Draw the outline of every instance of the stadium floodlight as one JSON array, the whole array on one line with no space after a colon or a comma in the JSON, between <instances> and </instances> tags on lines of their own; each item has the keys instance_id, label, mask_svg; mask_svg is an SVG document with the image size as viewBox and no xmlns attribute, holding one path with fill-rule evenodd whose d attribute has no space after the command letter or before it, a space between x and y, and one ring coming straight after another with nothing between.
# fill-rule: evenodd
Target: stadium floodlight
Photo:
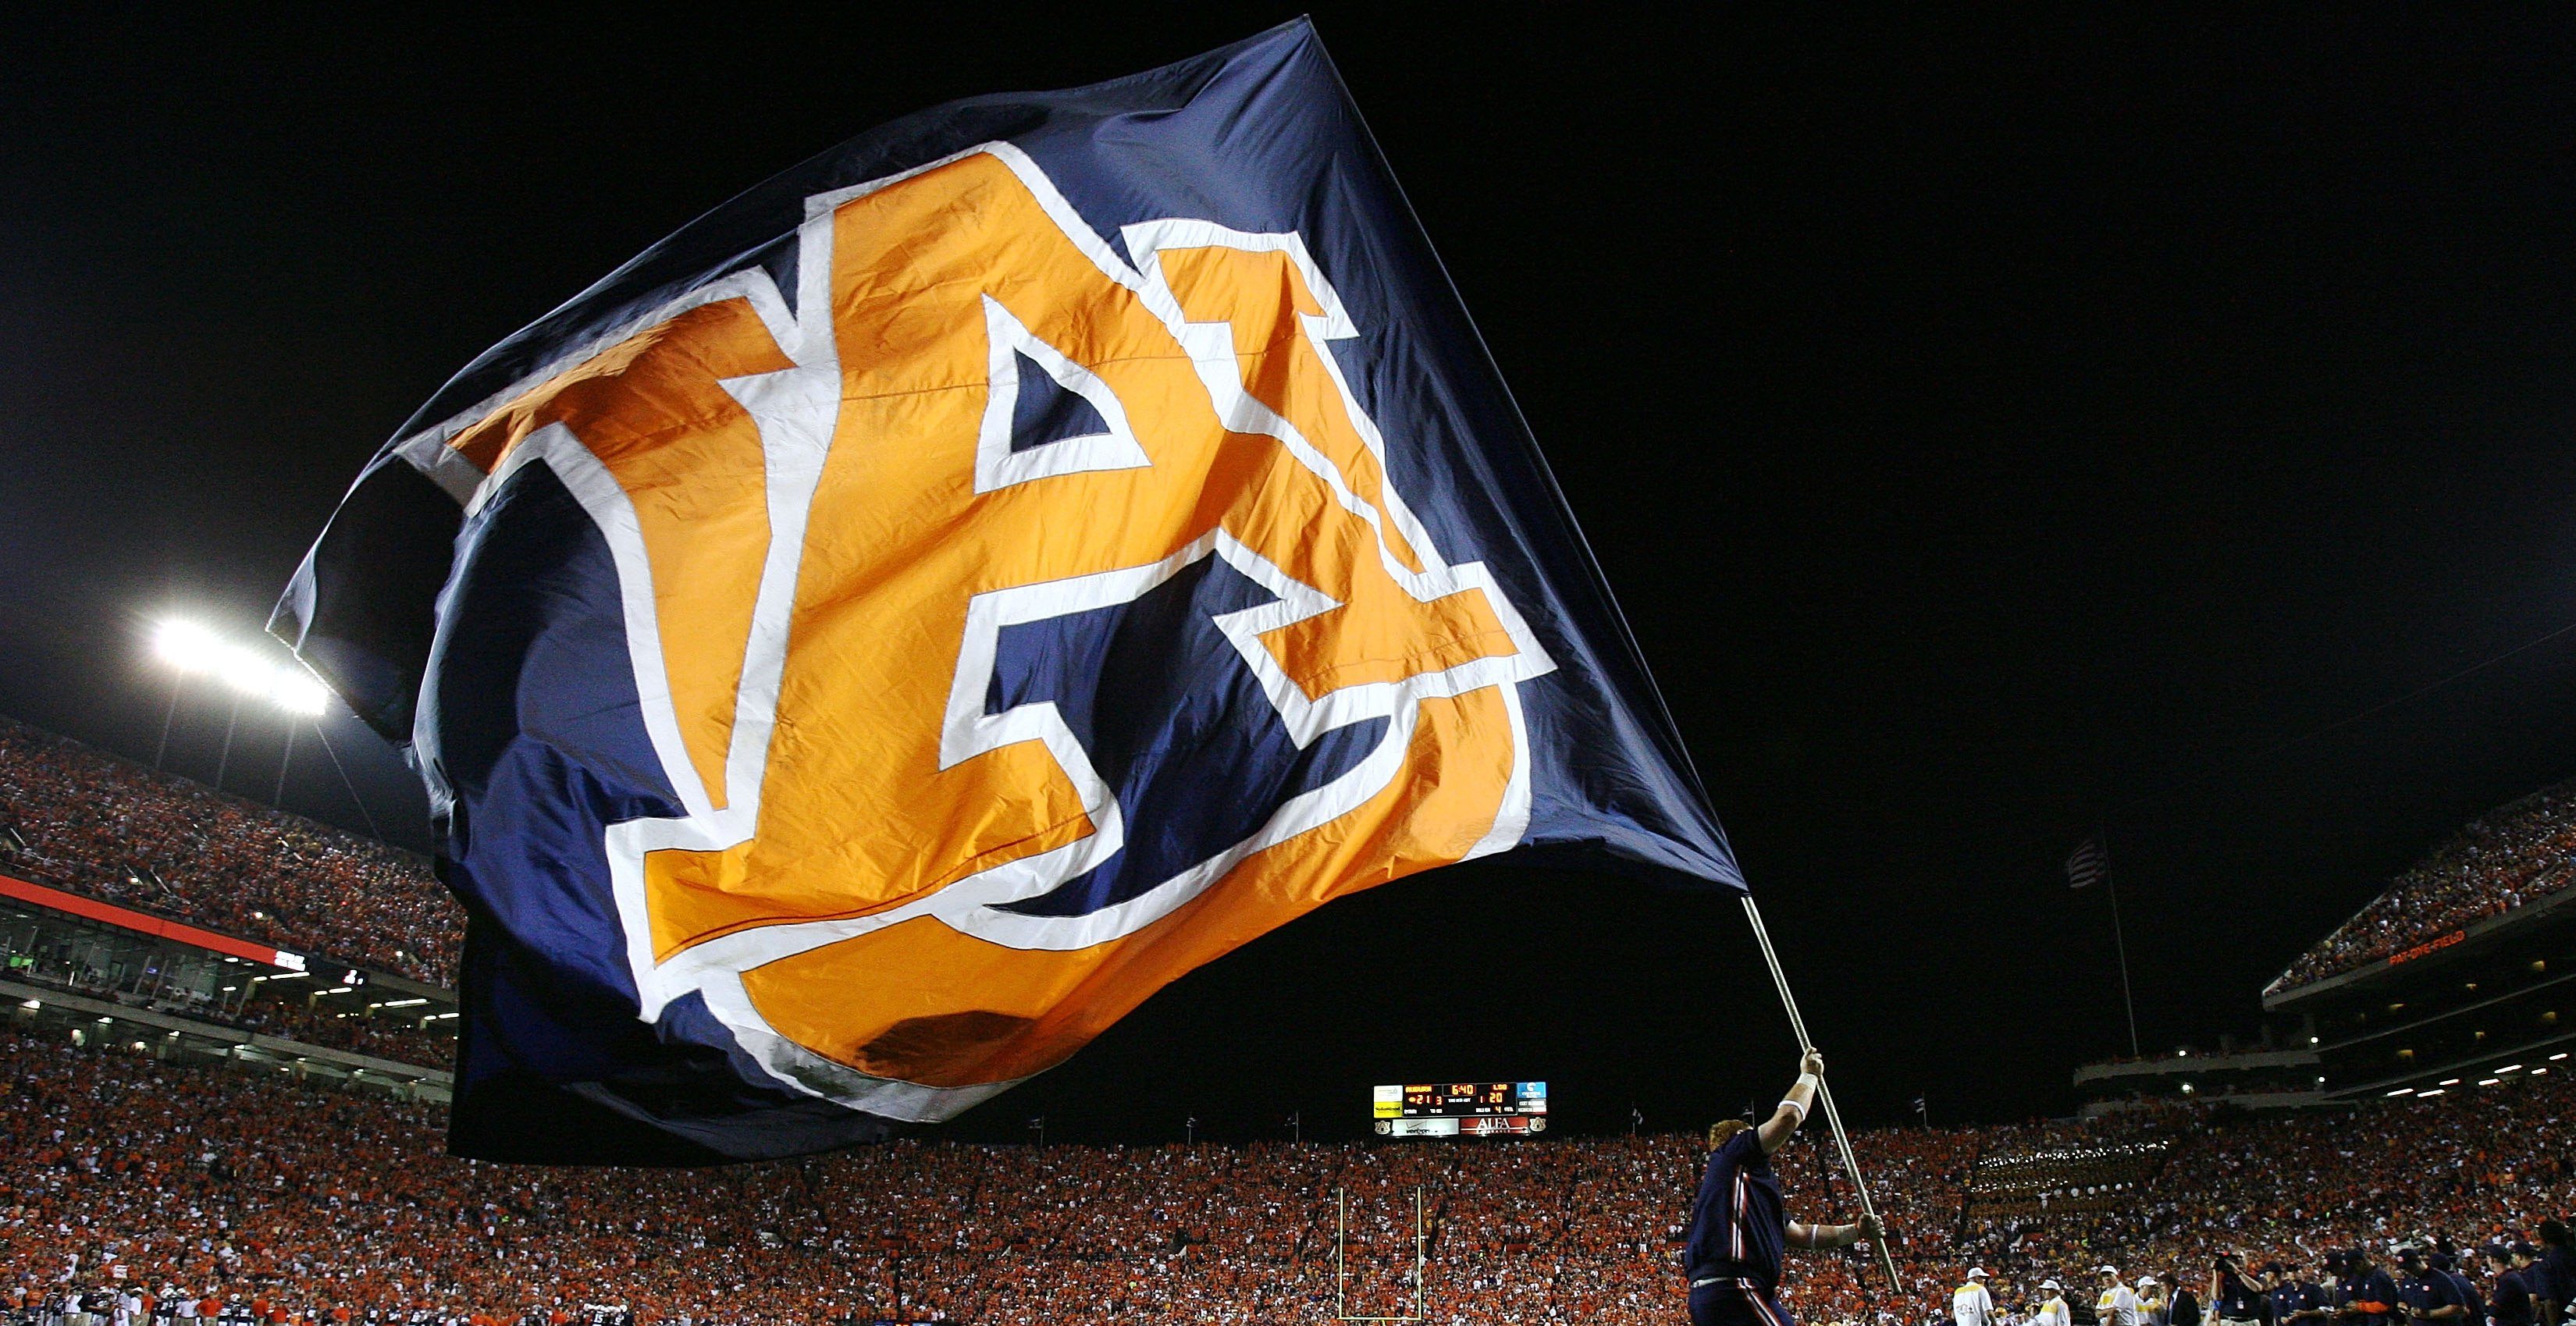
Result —
<instances>
[{"instance_id":1,"label":"stadium floodlight","mask_svg":"<svg viewBox=\"0 0 2576 1326\"><path fill-rule=\"evenodd\" d=\"M182 676L210 674L240 695L264 698L288 713L310 716L323 714L329 691L303 668L274 663L265 651L227 641L200 624L182 619L165 619L154 628L153 645L155 656Z\"/></svg>"},{"instance_id":2,"label":"stadium floodlight","mask_svg":"<svg viewBox=\"0 0 2576 1326\"><path fill-rule=\"evenodd\" d=\"M2490 1078L2479 1080L2477 1084L2482 1087L2496 1085L2500 1084L2500 1078Z\"/></svg>"},{"instance_id":3,"label":"stadium floodlight","mask_svg":"<svg viewBox=\"0 0 2576 1326\"><path fill-rule=\"evenodd\" d=\"M219 679L233 689L247 695L263 694L271 688L275 671L267 661L248 649L227 645L216 655L213 670Z\"/></svg>"},{"instance_id":4,"label":"stadium floodlight","mask_svg":"<svg viewBox=\"0 0 2576 1326\"><path fill-rule=\"evenodd\" d=\"M213 670L225 646L213 633L197 623L175 619L159 622L154 631L154 650L163 662L183 673L193 673Z\"/></svg>"},{"instance_id":5,"label":"stadium floodlight","mask_svg":"<svg viewBox=\"0 0 2576 1326\"><path fill-rule=\"evenodd\" d=\"M2550 1061L2555 1062L2567 1059L2569 1056L2567 1052L2561 1052L2550 1056Z\"/></svg>"},{"instance_id":6,"label":"stadium floodlight","mask_svg":"<svg viewBox=\"0 0 2576 1326\"><path fill-rule=\"evenodd\" d=\"M324 713L329 692L320 682L303 673L281 668L276 674L269 690L270 699L282 709L292 714L316 716Z\"/></svg>"},{"instance_id":7,"label":"stadium floodlight","mask_svg":"<svg viewBox=\"0 0 2576 1326\"><path fill-rule=\"evenodd\" d=\"M2438 1088L2424 1090L2418 1093L2418 1098L2428 1098L2440 1096L2446 1094L2445 1089Z\"/></svg>"},{"instance_id":8,"label":"stadium floodlight","mask_svg":"<svg viewBox=\"0 0 2576 1326\"><path fill-rule=\"evenodd\" d=\"M2387 1097L2392 1097L2403 1096L2413 1094L2414 1088L2399 1088L2394 1090L2384 1093Z\"/></svg>"},{"instance_id":9,"label":"stadium floodlight","mask_svg":"<svg viewBox=\"0 0 2576 1326\"><path fill-rule=\"evenodd\" d=\"M2454 1078L2452 1079L2443 1079L2437 1085L2442 1087L2446 1087L2459 1084L2461 1079Z\"/></svg>"},{"instance_id":10,"label":"stadium floodlight","mask_svg":"<svg viewBox=\"0 0 2576 1326\"><path fill-rule=\"evenodd\" d=\"M2524 1065L2519 1063L2506 1066L2500 1068L2495 1071L2499 1076L2519 1071L2523 1069Z\"/></svg>"}]
</instances>

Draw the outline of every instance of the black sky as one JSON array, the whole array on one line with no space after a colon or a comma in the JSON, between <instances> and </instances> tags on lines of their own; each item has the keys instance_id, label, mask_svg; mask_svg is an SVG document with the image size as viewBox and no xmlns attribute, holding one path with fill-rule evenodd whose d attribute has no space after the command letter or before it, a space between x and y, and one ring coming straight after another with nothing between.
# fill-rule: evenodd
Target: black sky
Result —
<instances>
[{"instance_id":1,"label":"black sky","mask_svg":"<svg viewBox=\"0 0 2576 1326\"><path fill-rule=\"evenodd\" d=\"M2576 621L2576 19L2403 10L2365 18L2020 13L1970 21L1849 13L1623 28L1583 6L1487 7L1444 21L1373 5L1317 15L1324 35L1502 362L1659 673L1859 1118L1893 1122L1918 1092L1949 1120L2064 1110L2072 1064L2123 1047L2104 899L2066 891L2057 866L2074 841L2107 825L2151 1045L2252 1024L2259 985L2448 827L2576 768L2576 634L2320 736L2317 731ZM182 14L0 20L0 576L0 711L148 760L169 693L141 659L140 623L180 607L249 633L361 461L451 371L703 209L871 123L953 96L1109 78L1247 35L1294 8L796 13L728 6L556 20ZM1570 1127L1692 1124L1781 1085L1791 1048L1731 904L1601 880L1480 865L1343 902L1181 982L1069 1065L957 1124L964 1135L1011 1136L1035 1112L1060 1136L1264 1135L1301 1109L1313 1136L1356 1133L1372 1080L1548 1077ZM329 727L389 838L421 843L419 798L392 757L344 716ZM308 743L286 788L290 808L365 827ZM210 779L225 713L183 706L173 764ZM246 717L232 786L265 795L277 773L277 733Z\"/></svg>"}]
</instances>

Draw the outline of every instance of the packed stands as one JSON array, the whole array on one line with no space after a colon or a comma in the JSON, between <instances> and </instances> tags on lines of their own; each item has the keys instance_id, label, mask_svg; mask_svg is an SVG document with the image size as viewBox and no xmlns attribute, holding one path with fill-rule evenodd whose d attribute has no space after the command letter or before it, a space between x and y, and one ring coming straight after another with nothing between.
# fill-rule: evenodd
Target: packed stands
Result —
<instances>
[{"instance_id":1,"label":"packed stands","mask_svg":"<svg viewBox=\"0 0 2576 1326\"><path fill-rule=\"evenodd\" d=\"M298 951L378 968L437 985L452 985L462 941L462 913L422 860L374 842L139 766L0 717L0 872Z\"/></svg>"},{"instance_id":2,"label":"packed stands","mask_svg":"<svg viewBox=\"0 0 2576 1326\"><path fill-rule=\"evenodd\" d=\"M1452 1323L1669 1323L1682 1299L1675 1253L1702 1155L1691 1137L1291 1146L995 1147L909 1140L796 1162L672 1172L511 1168L446 1159L434 1107L299 1088L286 1078L169 1063L0 1031L0 1147L19 1161L0 1205L0 1272L27 1294L118 1282L264 1304L277 1319L328 1320L336 1307L389 1318L574 1314L582 1302L631 1304L641 1322L796 1323L890 1318L898 1289L912 1319L983 1323L1243 1323L1325 1319L1335 1311L1334 1193L1347 1192L1351 1222L1343 1311L1387 1316L1411 1308L1414 1188L1423 1189L1432 1317ZM1902 1304L1862 1288L1869 1264L1848 1253L1798 1258L1787 1297L1811 1324L1919 1322L1970 1260L1996 1272L1999 1302L2017 1305L2043 1275L2090 1287L2095 1265L2199 1274L2221 1243L2270 1254L2433 1233L2469 1242L2515 1233L2576 1200L2576 1146L2565 1077L2521 1075L2476 1094L2256 1119L2203 1110L2025 1129L1885 1130L1855 1136L1917 1298ZM2161 1171L2123 1206L1963 1219L1960 1203L1981 1156L2043 1157L2073 1148L2130 1148L2165 1142ZM1850 1192L1824 1171L1825 1147L1805 1136L1779 1157L1795 1216L1846 1219Z\"/></svg>"},{"instance_id":3,"label":"packed stands","mask_svg":"<svg viewBox=\"0 0 2576 1326\"><path fill-rule=\"evenodd\" d=\"M738 1326L905 1318L970 1323L1252 1323L1411 1311L1418 1190L1428 1267L1423 1303L1436 1321L1637 1324L1676 1320L1682 1299L1677 1253L1703 1154L1691 1137L1291 1146L993 1147L910 1140L797 1162L690 1172L525 1169L447 1159L438 1105L311 1088L286 1068L157 1058L25 1023L0 1033L0 1152L18 1161L0 1198L0 1308L117 1283L249 1305L269 1321L567 1322L586 1304L631 1304L640 1322ZM1786 1296L1808 1326L1895 1326L1933 1316L1968 1263L1985 1265L2007 1310L2052 1276L2081 1301L2104 1261L2167 1279L2201 1275L2222 1243L2266 1257L2423 1234L2479 1243L2576 1204L2567 1063L2548 1063L2473 1093L2261 1118L2183 1104L2009 1128L1880 1130L1854 1136L1913 1296L1891 1301L1856 1253L1798 1258ZM446 983L460 945L456 909L417 859L0 720L0 871L290 948ZM2576 839L2576 784L2516 803L2473 824L2282 979L2313 980L2563 887L2559 857ZM174 1008L196 1018L415 1064L448 1064L454 1040L345 990L306 992L275 973ZM1852 1196L1811 1134L1777 1158L1798 1218L1850 1220ZM105 973L29 960L10 979L133 996ZM1337 1278L1336 1217L1350 1219Z\"/></svg>"},{"instance_id":4,"label":"packed stands","mask_svg":"<svg viewBox=\"0 0 2576 1326\"><path fill-rule=\"evenodd\" d=\"M2488 813L2436 847L2353 918L2301 955L2266 990L2277 994L2389 958L2484 919L2505 913L2560 892L2576 879L2576 781L2554 785Z\"/></svg>"}]
</instances>

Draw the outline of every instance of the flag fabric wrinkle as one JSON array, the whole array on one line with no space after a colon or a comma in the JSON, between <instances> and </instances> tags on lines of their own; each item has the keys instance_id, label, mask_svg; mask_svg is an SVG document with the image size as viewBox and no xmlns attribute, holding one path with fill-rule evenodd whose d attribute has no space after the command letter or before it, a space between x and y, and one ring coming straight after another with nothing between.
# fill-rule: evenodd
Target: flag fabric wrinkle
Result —
<instances>
[{"instance_id":1,"label":"flag fabric wrinkle","mask_svg":"<svg viewBox=\"0 0 2576 1326\"><path fill-rule=\"evenodd\" d=\"M362 473L282 597L271 628L419 768L432 800L440 872L469 915L452 1148L491 1159L673 1164L799 1154L949 1117L1059 1062L1172 979L1332 899L1436 867L1502 853L1739 892L1745 885L1669 717L1543 461L1311 28L1301 20L1204 56L1091 88L953 102L865 134L729 201L476 360L428 402Z\"/></svg>"}]
</instances>

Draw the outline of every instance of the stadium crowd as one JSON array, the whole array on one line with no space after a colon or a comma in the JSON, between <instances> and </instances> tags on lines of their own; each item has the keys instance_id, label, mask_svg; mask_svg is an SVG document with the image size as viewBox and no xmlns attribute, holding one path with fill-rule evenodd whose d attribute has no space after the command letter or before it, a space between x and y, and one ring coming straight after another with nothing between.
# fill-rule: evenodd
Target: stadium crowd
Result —
<instances>
[{"instance_id":1,"label":"stadium crowd","mask_svg":"<svg viewBox=\"0 0 2576 1326\"><path fill-rule=\"evenodd\" d=\"M480 1165L444 1156L438 1107L309 1089L290 1079L0 1031L0 1148L16 1160L0 1198L0 1306L34 1326L158 1326L176 1322L568 1326L590 1304L627 1304L647 1326L869 1321L1243 1323L1409 1313L1415 1305L1415 1192L1422 1194L1421 1306L1436 1320L1475 1324L1672 1322L1682 1313L1678 1250L1704 1154L1689 1137L1307 1146L995 1147L904 1141L796 1162L690 1172L546 1170ZM1878 1130L1854 1136L1909 1289L1902 1301L1879 1292L1860 1253L1799 1257L1783 1295L1809 1326L1909 1326L1946 1315L1949 1289L1971 1263L1995 1269L1996 1326L2029 1321L2048 1279L2088 1310L2105 1264L2170 1284L2202 1284L2222 1249L2320 1275L2318 1253L2434 1237L2466 1250L2527 1236L2576 1192L2566 1077L2526 1075L2475 1094L2264 1119L2178 1107L2006 1128ZM307 952L447 983L460 945L457 909L416 859L0 720L0 870ZM2507 806L2470 826L2283 978L2312 980L2564 887L2576 826L2576 783ZM225 1014L265 1031L414 1062L447 1063L452 1037L341 1014L274 990ZM1776 1157L1798 1219L1851 1220L1852 1196L1811 1136Z\"/></svg>"},{"instance_id":2,"label":"stadium crowd","mask_svg":"<svg viewBox=\"0 0 2576 1326\"><path fill-rule=\"evenodd\" d=\"M643 1323L808 1323L891 1318L898 1294L912 1319L983 1323L1250 1323L1411 1310L1415 1187L1422 1188L1429 1265L1423 1304L1442 1322L1625 1325L1678 1319L1678 1244L1703 1155L1691 1137L1291 1146L1038 1147L899 1142L801 1161L686 1172L555 1170L480 1165L443 1156L436 1108L302 1088L283 1077L171 1063L0 1032L0 1147L18 1160L0 1204L0 1266L13 1302L39 1306L67 1291L127 1289L160 1303L212 1301L247 1321L563 1322L589 1303L629 1304ZM2222 1247L2304 1265L2308 1250L2443 1235L2466 1247L2521 1236L2576 1193L2568 1086L2547 1076L2451 1098L2288 1117L2163 1116L2172 1145L2158 1180L2125 1208L1979 1218L1961 1207L1978 1156L2133 1138L2148 1127L1870 1131L1855 1136L1914 1295L1898 1304L1863 1283L1871 1264L1850 1253L1797 1258L1785 1296L1810 1326L1920 1323L1971 1261L1993 1269L2006 1313L2027 1306L2042 1278L2090 1290L2103 1263L2162 1278L2202 1277ZM1845 1219L1850 1195L1810 1137L1777 1158L1799 1218ZM1347 1280L1335 1298L1335 1191L1348 1194Z\"/></svg>"},{"instance_id":3,"label":"stadium crowd","mask_svg":"<svg viewBox=\"0 0 2576 1326\"><path fill-rule=\"evenodd\" d=\"M2550 787L2485 814L2442 843L2355 916L2297 959L2269 988L2275 993L2377 962L2476 922L2552 895L2576 881L2576 781Z\"/></svg>"},{"instance_id":4,"label":"stadium crowd","mask_svg":"<svg viewBox=\"0 0 2576 1326\"><path fill-rule=\"evenodd\" d=\"M379 1016L317 1008L292 993L293 987L284 987L285 992L273 998L256 998L245 1004L239 1017L230 1020L246 1029L311 1044L355 1052L408 1064L452 1069L456 1042L451 1025L435 1029L425 1028L417 1021L389 1013Z\"/></svg>"},{"instance_id":5,"label":"stadium crowd","mask_svg":"<svg viewBox=\"0 0 2576 1326\"><path fill-rule=\"evenodd\" d=\"M382 845L121 760L0 717L0 871L300 952L382 969L441 985L451 985L462 944L462 913L422 861Z\"/></svg>"}]
</instances>

